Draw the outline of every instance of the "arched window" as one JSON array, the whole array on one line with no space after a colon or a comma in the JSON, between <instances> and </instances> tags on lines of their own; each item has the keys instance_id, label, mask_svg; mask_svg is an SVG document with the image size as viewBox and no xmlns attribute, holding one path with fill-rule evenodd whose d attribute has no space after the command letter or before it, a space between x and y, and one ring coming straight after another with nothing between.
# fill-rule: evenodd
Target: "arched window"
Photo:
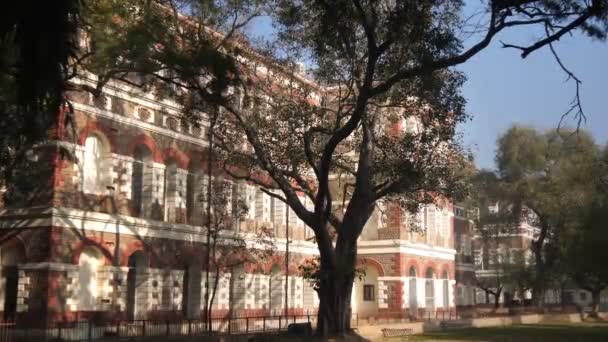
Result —
<instances>
[{"instance_id":1,"label":"arched window","mask_svg":"<svg viewBox=\"0 0 608 342\"><path fill-rule=\"evenodd\" d=\"M202 198L200 197L205 189L203 189L203 180L206 176L201 173L200 163L194 162L189 165L187 180L186 200L187 218L187 222L190 224L199 226L203 225L203 213Z\"/></svg>"},{"instance_id":2,"label":"arched window","mask_svg":"<svg viewBox=\"0 0 608 342\"><path fill-rule=\"evenodd\" d=\"M95 247L86 247L81 253L79 258L78 279L79 288L78 297L78 311L94 311L97 307L97 301L100 295L100 289L98 285L98 270L103 264L103 256Z\"/></svg>"},{"instance_id":3,"label":"arched window","mask_svg":"<svg viewBox=\"0 0 608 342\"><path fill-rule=\"evenodd\" d=\"M148 292L143 290L146 289L148 281L148 275L146 271L148 264L148 259L143 251L136 251L129 257L128 262L129 268L127 278L127 315L130 320L146 317L145 316L147 306Z\"/></svg>"},{"instance_id":4,"label":"arched window","mask_svg":"<svg viewBox=\"0 0 608 342\"><path fill-rule=\"evenodd\" d=\"M425 275L426 276L425 287L425 295L426 309L431 311L435 309L435 298L434 293L435 295L434 282L434 272L432 268L428 268Z\"/></svg>"},{"instance_id":5,"label":"arched window","mask_svg":"<svg viewBox=\"0 0 608 342\"><path fill-rule=\"evenodd\" d=\"M5 320L13 320L15 317L17 305L19 272L18 271L18 265L25 262L25 251L23 245L18 242L10 242L0 247L0 255L2 267L2 280L4 283L4 295L3 297L4 303L3 307Z\"/></svg>"},{"instance_id":6,"label":"arched window","mask_svg":"<svg viewBox=\"0 0 608 342\"><path fill-rule=\"evenodd\" d=\"M442 283L443 287L442 286L443 298L443 307L447 309L450 307L449 298L449 279L448 272L444 270L443 275L443 279Z\"/></svg>"},{"instance_id":7,"label":"arched window","mask_svg":"<svg viewBox=\"0 0 608 342\"><path fill-rule=\"evenodd\" d=\"M175 205L178 204L180 195L178 191L178 185L177 164L173 159L167 162L165 170L165 201L164 205L165 211L165 220L169 222L177 222L177 211L178 207Z\"/></svg>"},{"instance_id":8,"label":"arched window","mask_svg":"<svg viewBox=\"0 0 608 342\"><path fill-rule=\"evenodd\" d=\"M138 217L149 217L153 193L153 161L151 151L144 145L140 145L135 149L134 160L132 168L132 190L131 194L132 204L133 216Z\"/></svg>"},{"instance_id":9,"label":"arched window","mask_svg":"<svg viewBox=\"0 0 608 342\"><path fill-rule=\"evenodd\" d=\"M417 288L416 271L414 267L415 266L411 266L409 270L409 311L411 316L416 316L417 314L417 306L418 308L417 299Z\"/></svg>"},{"instance_id":10,"label":"arched window","mask_svg":"<svg viewBox=\"0 0 608 342\"><path fill-rule=\"evenodd\" d=\"M94 193L99 194L105 192L107 186L112 185L107 182L109 173L105 147L102 142L101 139L93 135L87 137L85 141L85 146L83 168L83 191L86 193Z\"/></svg>"}]
</instances>

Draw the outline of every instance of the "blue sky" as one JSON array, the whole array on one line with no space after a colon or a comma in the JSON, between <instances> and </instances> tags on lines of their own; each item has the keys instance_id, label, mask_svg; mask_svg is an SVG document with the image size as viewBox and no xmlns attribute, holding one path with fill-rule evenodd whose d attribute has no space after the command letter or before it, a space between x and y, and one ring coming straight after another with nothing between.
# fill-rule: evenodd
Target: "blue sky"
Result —
<instances>
[{"instance_id":1,"label":"blue sky","mask_svg":"<svg viewBox=\"0 0 608 342\"><path fill-rule=\"evenodd\" d=\"M458 68L469 76L463 90L468 102L467 109L473 116L472 120L461 127L465 144L475 153L477 166L487 168L494 167L495 142L498 136L514 123L530 125L539 129L552 129L558 125L561 114L567 110L573 97L575 88L572 82L564 82L566 78L548 50L538 51L522 60L517 51L501 48L499 41L495 41L489 48L473 58L465 65ZM593 42L583 35L578 34L571 37L565 37L555 46L563 61L582 81L581 94L587 121L582 127L592 133L598 143L606 144L608 137L608 89L606 82L608 75L606 64L608 60L608 42ZM499 38L506 41L519 41L531 38L530 32L514 32Z\"/></svg>"},{"instance_id":2,"label":"blue sky","mask_svg":"<svg viewBox=\"0 0 608 342\"><path fill-rule=\"evenodd\" d=\"M467 111L472 115L472 119L460 127L464 145L474 153L477 166L481 168L493 168L497 138L509 127L514 124L530 125L538 129L554 129L558 124L561 116L569 107L575 91L573 82L565 82L566 77L547 49L540 50L523 59L516 50L502 48L499 40L516 43L530 41L539 33L523 29L502 34L486 49L458 68L466 74L468 79L463 88L463 93L467 100ZM608 78L608 42L593 41L581 34L565 37L554 45L565 64L582 80L581 95L587 120L581 127L590 131L599 144L606 144L608 140L608 89L606 82ZM254 32L265 36L273 31L268 20L258 20L254 25ZM469 0L468 5L471 6L479 2Z\"/></svg>"}]
</instances>

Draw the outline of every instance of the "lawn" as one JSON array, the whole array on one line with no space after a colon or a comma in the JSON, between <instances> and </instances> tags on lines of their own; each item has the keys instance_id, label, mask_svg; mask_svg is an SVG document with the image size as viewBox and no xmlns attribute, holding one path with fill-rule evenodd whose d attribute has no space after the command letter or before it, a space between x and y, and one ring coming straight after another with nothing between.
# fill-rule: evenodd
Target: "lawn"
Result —
<instances>
[{"instance_id":1,"label":"lawn","mask_svg":"<svg viewBox=\"0 0 608 342\"><path fill-rule=\"evenodd\" d=\"M582 323L580 324L538 325L520 325L504 327L480 328L474 328L428 333L410 338L409 341L426 341L463 342L467 341L494 342L583 342L591 341L592 342L608 342L608 324L604 323ZM385 338L385 342L405 340L398 338Z\"/></svg>"}]
</instances>

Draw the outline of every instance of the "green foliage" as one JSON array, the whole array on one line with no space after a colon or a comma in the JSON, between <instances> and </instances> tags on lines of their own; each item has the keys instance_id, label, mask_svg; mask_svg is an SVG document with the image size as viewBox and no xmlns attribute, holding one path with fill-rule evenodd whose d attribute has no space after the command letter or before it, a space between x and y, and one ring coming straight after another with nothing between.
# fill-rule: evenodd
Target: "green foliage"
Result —
<instances>
[{"instance_id":1,"label":"green foliage","mask_svg":"<svg viewBox=\"0 0 608 342\"><path fill-rule=\"evenodd\" d=\"M76 30L80 22L81 1L69 0L47 1L43 2L26 0L17 2L3 2L0 7L0 189L7 188L7 195L11 195L11 191L16 190L20 194L12 193L13 199L27 197L27 191L35 182L27 182L33 175L32 164L26 155L33 146L47 140L50 128L55 124L60 106L64 104L63 93L70 75L69 67L71 60L77 54ZM16 184L20 184L24 187L19 191Z\"/></svg>"},{"instance_id":2,"label":"green foliage","mask_svg":"<svg viewBox=\"0 0 608 342\"><path fill-rule=\"evenodd\" d=\"M604 204L603 179L608 172L602 151L587 132L565 129L542 132L527 127L515 126L509 129L499 138L496 159L498 170L494 172L480 172L473 181L477 194L472 197L481 210L479 228L492 227L483 231L489 238L525 222L539 229L530 247L535 257L533 264L534 268L520 274L524 269L516 269L508 271L517 276L512 278L520 282L525 272L531 272L533 280L524 280L528 284L532 283L537 295L556 281L562 282L568 275L583 287L598 286L604 272L598 259L606 248L590 248L605 244L604 233L594 225L601 225L600 213ZM491 214L486 211L487 203L501 203L501 211Z\"/></svg>"},{"instance_id":3,"label":"green foliage","mask_svg":"<svg viewBox=\"0 0 608 342\"><path fill-rule=\"evenodd\" d=\"M299 266L298 264L298 269L303 278L304 279L311 283L312 287L317 291L320 289L321 283L320 278L321 280L320 264L321 262L319 257L314 257L305 259ZM355 268L355 279L364 280L366 274L365 270L364 265L360 265Z\"/></svg>"}]
</instances>

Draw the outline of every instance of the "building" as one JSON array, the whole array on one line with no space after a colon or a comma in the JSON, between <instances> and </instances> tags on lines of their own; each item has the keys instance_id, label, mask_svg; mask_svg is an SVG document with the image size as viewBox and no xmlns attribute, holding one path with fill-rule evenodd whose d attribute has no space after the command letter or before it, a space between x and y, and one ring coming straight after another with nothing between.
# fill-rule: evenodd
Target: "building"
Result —
<instances>
[{"instance_id":1,"label":"building","mask_svg":"<svg viewBox=\"0 0 608 342\"><path fill-rule=\"evenodd\" d=\"M472 240L474 259L474 275L477 286L475 290L475 305L495 305L494 295L489 292L499 293L498 304L506 306L529 304L532 298L531 290L535 261L531 246L533 242L538 236L540 229L534 225L535 219L532 212L517 222L501 228L489 226L474 232ZM564 306L573 305L584 309L590 307L592 303L590 292L579 288L571 282L566 282L560 287L546 289L544 301L547 306ZM497 214L501 208L498 202L488 208L489 214ZM601 301L603 308L608 302L608 294L602 294ZM497 292L498 287L502 289Z\"/></svg>"},{"instance_id":2,"label":"building","mask_svg":"<svg viewBox=\"0 0 608 342\"><path fill-rule=\"evenodd\" d=\"M31 162L41 171L33 182L39 185L20 205L7 205L0 213L2 279L0 304L5 318L34 323L84 319L98 320L195 318L200 316L205 283L203 265L206 237L200 226L201 203L195 199L195 190L203 185L207 130L205 120L199 127L181 124L179 104L118 81L110 81L99 98L81 91L67 94L73 106L74 132L63 127L66 111L59 113L56 127L50 132L51 142L35 148ZM358 244L359 261L366 277L354 284L352 311L363 318L410 318L455 310L455 254L454 215L451 203L444 202L439 205L427 205L417 217L409 217L387 203L379 206L366 226ZM247 262L220 273L214 315L255 316L274 314L314 312L318 304L316 293L298 271L298 265L318 254L311 231L281 203L251 184L231 180L223 175L234 193L244 197L249 207L248 215L234 225L234 232L245 234L263 226L272 228L275 235L276 252L259 263ZM75 82L93 85L96 76L84 73ZM289 261L286 266L286 220L289 224ZM419 233L409 228L414 224L424 227Z\"/></svg>"},{"instance_id":3,"label":"building","mask_svg":"<svg viewBox=\"0 0 608 342\"><path fill-rule=\"evenodd\" d=\"M456 281L456 286L455 305L459 308L469 308L475 305L475 293L477 284L475 274L475 267L473 253L472 242L475 231L474 220L477 214L476 211L468 210L464 205L454 204L454 234L456 253L455 257Z\"/></svg>"}]
</instances>

